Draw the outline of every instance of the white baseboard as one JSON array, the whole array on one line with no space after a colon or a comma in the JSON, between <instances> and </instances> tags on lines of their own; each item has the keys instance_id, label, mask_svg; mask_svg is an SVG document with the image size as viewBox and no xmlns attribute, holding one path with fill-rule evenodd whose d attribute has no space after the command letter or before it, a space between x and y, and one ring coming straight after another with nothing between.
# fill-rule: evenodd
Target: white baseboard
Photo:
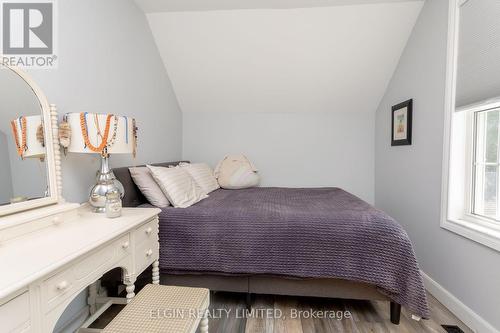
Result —
<instances>
[{"instance_id":1,"label":"white baseboard","mask_svg":"<svg viewBox=\"0 0 500 333\"><path fill-rule=\"evenodd\" d=\"M425 287L428 291L431 294L465 324L475 332L478 333L500 333L500 332L484 319L463 303L425 273L421 272L424 282Z\"/></svg>"}]
</instances>

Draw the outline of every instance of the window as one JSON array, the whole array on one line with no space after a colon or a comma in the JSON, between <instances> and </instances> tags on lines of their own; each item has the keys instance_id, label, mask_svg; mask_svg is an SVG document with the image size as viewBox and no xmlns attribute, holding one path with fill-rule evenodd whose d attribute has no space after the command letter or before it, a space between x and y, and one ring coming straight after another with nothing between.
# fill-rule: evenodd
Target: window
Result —
<instances>
[{"instance_id":1,"label":"window","mask_svg":"<svg viewBox=\"0 0 500 333\"><path fill-rule=\"evenodd\" d=\"M496 0L450 0L446 96L441 219L441 227L500 251L500 61L500 19L500 2Z\"/></svg>"},{"instance_id":2,"label":"window","mask_svg":"<svg viewBox=\"0 0 500 333\"><path fill-rule=\"evenodd\" d=\"M474 155L472 169L473 171L471 212L476 215L498 221L500 220L500 197L499 193L500 185L499 164L500 166L499 141L499 132L500 109L476 112L474 116Z\"/></svg>"}]
</instances>

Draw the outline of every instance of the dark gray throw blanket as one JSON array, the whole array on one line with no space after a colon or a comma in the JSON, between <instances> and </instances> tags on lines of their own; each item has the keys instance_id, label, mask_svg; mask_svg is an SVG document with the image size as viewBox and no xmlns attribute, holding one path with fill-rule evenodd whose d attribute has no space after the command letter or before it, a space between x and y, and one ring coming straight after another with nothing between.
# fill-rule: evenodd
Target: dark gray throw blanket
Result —
<instances>
[{"instance_id":1,"label":"dark gray throw blanket","mask_svg":"<svg viewBox=\"0 0 500 333\"><path fill-rule=\"evenodd\" d=\"M241 190L217 190L209 194L208 198L186 209L166 207L160 215L160 267L165 272L213 272L227 274L262 274L306 278L338 278L373 284L394 301L404 306L412 313L429 319L429 310L423 283L410 239L401 226L388 215L349 193L337 188L254 188Z\"/></svg>"}]
</instances>

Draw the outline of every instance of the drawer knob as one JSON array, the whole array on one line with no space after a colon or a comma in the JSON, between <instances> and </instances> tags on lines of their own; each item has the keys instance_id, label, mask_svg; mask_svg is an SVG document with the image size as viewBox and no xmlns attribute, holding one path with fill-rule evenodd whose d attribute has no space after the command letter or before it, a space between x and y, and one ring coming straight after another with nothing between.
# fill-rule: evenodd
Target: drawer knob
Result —
<instances>
[{"instance_id":1,"label":"drawer knob","mask_svg":"<svg viewBox=\"0 0 500 333\"><path fill-rule=\"evenodd\" d=\"M62 221L61 217L59 216L55 216L52 221L54 225L59 225Z\"/></svg>"},{"instance_id":2,"label":"drawer knob","mask_svg":"<svg viewBox=\"0 0 500 333\"><path fill-rule=\"evenodd\" d=\"M63 281L61 282L57 285L57 289L61 291L63 291L67 289L69 285L67 281Z\"/></svg>"},{"instance_id":3,"label":"drawer knob","mask_svg":"<svg viewBox=\"0 0 500 333\"><path fill-rule=\"evenodd\" d=\"M127 241L123 243L122 246L123 249L127 249L129 246L129 242Z\"/></svg>"},{"instance_id":4,"label":"drawer knob","mask_svg":"<svg viewBox=\"0 0 500 333\"><path fill-rule=\"evenodd\" d=\"M152 228L150 227L148 227L145 231L147 235L150 235L152 232Z\"/></svg>"},{"instance_id":5,"label":"drawer knob","mask_svg":"<svg viewBox=\"0 0 500 333\"><path fill-rule=\"evenodd\" d=\"M152 249L150 249L146 252L146 256L150 257L150 255L151 257L153 253Z\"/></svg>"}]
</instances>

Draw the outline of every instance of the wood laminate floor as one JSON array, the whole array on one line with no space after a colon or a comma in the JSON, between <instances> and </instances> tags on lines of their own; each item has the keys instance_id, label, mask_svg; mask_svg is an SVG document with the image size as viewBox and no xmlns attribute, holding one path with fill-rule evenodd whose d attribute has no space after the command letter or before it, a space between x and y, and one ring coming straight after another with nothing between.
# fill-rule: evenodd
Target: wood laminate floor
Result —
<instances>
[{"instance_id":1,"label":"wood laminate floor","mask_svg":"<svg viewBox=\"0 0 500 333\"><path fill-rule=\"evenodd\" d=\"M211 295L211 313L213 317L209 321L209 333L328 333L333 332L337 333L394 332L412 333L437 332L446 333L440 325L458 325L465 333L473 333L470 329L461 322L433 297L429 294L429 300L432 316L431 320L414 321L403 308L400 325L393 325L389 318L389 302L375 302L365 301L294 297L263 295L256 295L252 303L253 313L245 319L243 314L246 308L244 294L224 293L218 292ZM307 318L311 311L334 311L338 313L348 312L353 316L348 319L333 319L330 312L329 318ZM295 318L298 310L305 311L300 318ZM277 314L267 319L266 312L276 313Z\"/></svg>"},{"instance_id":2,"label":"wood laminate floor","mask_svg":"<svg viewBox=\"0 0 500 333\"><path fill-rule=\"evenodd\" d=\"M368 332L379 333L392 332L411 333L447 333L440 325L455 325L459 327L466 333L474 333L468 327L459 320L445 307L429 294L428 298L431 311L431 320L416 321L411 319L411 315L403 307L400 325L393 325L389 318L389 302L351 300L263 295L255 295L252 304L250 315L243 315L246 308L246 294L218 292L212 292L211 297L209 327L209 333L363 333ZM90 327L104 328L123 307L115 306L104 313L102 317ZM344 316L345 310L350 313L352 317L343 319L310 317L306 315L313 313L319 314L313 311L326 311L340 313ZM138 291L151 280L149 272L142 280L138 280L136 286ZM291 317L292 311L304 311L300 317Z\"/></svg>"}]
</instances>

